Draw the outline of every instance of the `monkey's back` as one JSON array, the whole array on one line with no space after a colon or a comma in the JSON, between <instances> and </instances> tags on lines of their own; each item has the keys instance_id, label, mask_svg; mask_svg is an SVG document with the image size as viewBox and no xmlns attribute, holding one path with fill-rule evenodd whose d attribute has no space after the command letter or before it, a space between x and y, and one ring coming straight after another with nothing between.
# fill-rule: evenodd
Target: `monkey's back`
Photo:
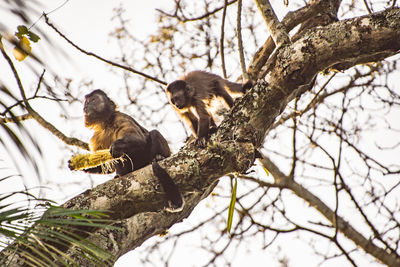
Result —
<instances>
[{"instance_id":1,"label":"monkey's back","mask_svg":"<svg viewBox=\"0 0 400 267\"><path fill-rule=\"evenodd\" d=\"M90 151L96 151L102 149L109 149L112 143L121 138L128 135L133 135L138 138L142 138L145 139L148 131L144 128L138 123L130 116L122 112L116 111L113 119L95 128L95 132L90 141Z\"/></svg>"},{"instance_id":2,"label":"monkey's back","mask_svg":"<svg viewBox=\"0 0 400 267\"><path fill-rule=\"evenodd\" d=\"M183 80L191 86L195 88L195 93L199 100L200 99L207 100L211 100L214 96L218 94L216 90L219 84L219 80L223 79L217 75L203 71L193 71L186 74L186 75L181 78Z\"/></svg>"},{"instance_id":3,"label":"monkey's back","mask_svg":"<svg viewBox=\"0 0 400 267\"><path fill-rule=\"evenodd\" d=\"M196 95L200 97L198 98L210 100L215 96L220 96L223 94L222 90L226 90L230 93L243 93L242 85L238 83L231 82L215 74L204 71L197 70L187 73L184 77L180 78L188 83L192 86L196 88Z\"/></svg>"}]
</instances>

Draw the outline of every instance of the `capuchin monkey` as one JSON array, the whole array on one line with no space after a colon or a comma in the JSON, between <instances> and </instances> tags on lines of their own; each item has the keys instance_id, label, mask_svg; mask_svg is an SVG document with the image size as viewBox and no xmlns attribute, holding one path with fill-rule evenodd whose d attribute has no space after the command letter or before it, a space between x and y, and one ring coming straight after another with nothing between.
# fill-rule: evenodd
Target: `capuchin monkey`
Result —
<instances>
[{"instance_id":1,"label":"capuchin monkey","mask_svg":"<svg viewBox=\"0 0 400 267\"><path fill-rule=\"evenodd\" d=\"M192 132L197 138L196 143L204 146L206 138L208 138L209 133L215 129L216 125L210 108L212 100L217 97L222 97L229 108L233 106L234 101L230 94L237 93L243 94L248 89L252 87L252 82L249 81L244 84L231 82L217 75L203 71L192 71L175 81L168 84L166 88L166 92L169 100L181 119L188 125Z\"/></svg>"},{"instance_id":2,"label":"capuchin monkey","mask_svg":"<svg viewBox=\"0 0 400 267\"><path fill-rule=\"evenodd\" d=\"M128 115L117 111L115 103L101 90L98 89L85 96L84 109L84 118L85 126L95 131L90 141L89 147L91 152L104 149L110 149L110 154L115 158L123 157L123 161L118 161L115 166L116 177L122 176L128 173L141 168L151 163L153 171L163 188L167 196L169 207L166 209L172 212L177 212L181 210L184 202L177 186L168 174L157 162L157 161L167 157L171 154L168 144L164 137L156 130L148 131L132 118ZM90 173L104 173L100 165L96 167L83 170Z\"/></svg>"}]
</instances>

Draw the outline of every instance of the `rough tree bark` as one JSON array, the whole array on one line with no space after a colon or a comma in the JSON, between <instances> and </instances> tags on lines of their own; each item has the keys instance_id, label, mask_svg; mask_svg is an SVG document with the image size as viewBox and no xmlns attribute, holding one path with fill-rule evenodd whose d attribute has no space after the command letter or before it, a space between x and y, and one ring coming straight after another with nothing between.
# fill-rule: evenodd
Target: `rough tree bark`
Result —
<instances>
[{"instance_id":1,"label":"rough tree bark","mask_svg":"<svg viewBox=\"0 0 400 267\"><path fill-rule=\"evenodd\" d=\"M244 172L253 164L254 150L261 145L267 132L288 102L303 92L302 88L310 82L319 72L338 64L347 68L362 63L382 60L400 52L400 8L394 8L379 13L332 23L326 26L312 29L306 32L290 45L282 46L275 51L263 67L258 77L265 77L258 80L255 85L241 100L236 102L230 113L221 124L217 132L211 137L208 147L204 149L192 146L185 146L180 151L160 163L177 183L184 195L186 204L183 211L179 213L169 213L163 210L164 204L164 196L149 166L120 178L111 180L79 195L64 204L64 208L111 210L110 217L116 220L115 225L121 227L123 231L103 229L90 233L88 239L118 257L140 245L147 239L162 232L187 217L201 200L208 196L220 178L230 172ZM400 258L376 246L363 237L348 233L353 229L346 226L346 222L339 222L338 230L379 260L390 266L400 266ZM292 183L270 165L269 167L277 182L281 181L283 188L288 188L296 193L301 193L302 189L300 185ZM76 248L72 247L66 252L82 266L87 266L87 262L76 253ZM328 219L333 215L329 209L324 212L320 210ZM306 199L310 204L317 205L310 194Z\"/></svg>"}]
</instances>

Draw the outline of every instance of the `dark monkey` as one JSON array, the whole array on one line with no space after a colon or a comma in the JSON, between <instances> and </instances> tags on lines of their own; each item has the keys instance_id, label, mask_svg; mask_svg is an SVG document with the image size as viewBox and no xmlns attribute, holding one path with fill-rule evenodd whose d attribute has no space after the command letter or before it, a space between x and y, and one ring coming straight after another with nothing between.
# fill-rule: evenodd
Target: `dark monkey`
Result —
<instances>
[{"instance_id":1,"label":"dark monkey","mask_svg":"<svg viewBox=\"0 0 400 267\"><path fill-rule=\"evenodd\" d=\"M89 147L91 152L104 149L110 149L111 155L115 158L123 156L124 160L115 164L116 177L124 175L152 163L153 172L158 179L167 195L170 206L169 211L179 211L183 205L183 200L177 186L165 170L161 168L157 161L166 157L170 156L171 153L167 142L163 136L156 130L148 131L132 118L128 115L116 110L116 104L101 90L98 89L85 96L84 111L84 116L85 126L94 130L94 134L90 141ZM84 171L92 173L102 173L101 165Z\"/></svg>"},{"instance_id":2,"label":"dark monkey","mask_svg":"<svg viewBox=\"0 0 400 267\"><path fill-rule=\"evenodd\" d=\"M186 122L197 139L197 143L204 143L204 141L208 136L210 128L215 128L216 126L214 119L209 107L212 100L216 97L222 97L230 109L234 101L229 93L243 93L253 85L249 82L242 84L231 82L217 75L203 71L192 71L177 80L170 83L166 88L166 92L170 102L182 120Z\"/></svg>"}]
</instances>

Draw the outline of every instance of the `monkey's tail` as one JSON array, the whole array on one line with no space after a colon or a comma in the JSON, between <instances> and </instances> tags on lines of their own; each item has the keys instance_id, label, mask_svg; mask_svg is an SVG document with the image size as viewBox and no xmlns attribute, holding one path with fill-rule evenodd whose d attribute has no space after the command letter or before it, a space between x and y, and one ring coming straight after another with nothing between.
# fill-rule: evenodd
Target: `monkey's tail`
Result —
<instances>
[{"instance_id":1,"label":"monkey's tail","mask_svg":"<svg viewBox=\"0 0 400 267\"><path fill-rule=\"evenodd\" d=\"M225 88L227 88L229 92L234 93L243 93L243 91L242 84L233 82L227 80L223 80L225 81Z\"/></svg>"},{"instance_id":2,"label":"monkey's tail","mask_svg":"<svg viewBox=\"0 0 400 267\"><path fill-rule=\"evenodd\" d=\"M158 163L154 161L152 165L153 172L158 179L164 190L167 196L169 205L166 209L167 211L172 212L179 212L183 209L184 201L180 192L177 186L170 176L169 175Z\"/></svg>"}]
</instances>

